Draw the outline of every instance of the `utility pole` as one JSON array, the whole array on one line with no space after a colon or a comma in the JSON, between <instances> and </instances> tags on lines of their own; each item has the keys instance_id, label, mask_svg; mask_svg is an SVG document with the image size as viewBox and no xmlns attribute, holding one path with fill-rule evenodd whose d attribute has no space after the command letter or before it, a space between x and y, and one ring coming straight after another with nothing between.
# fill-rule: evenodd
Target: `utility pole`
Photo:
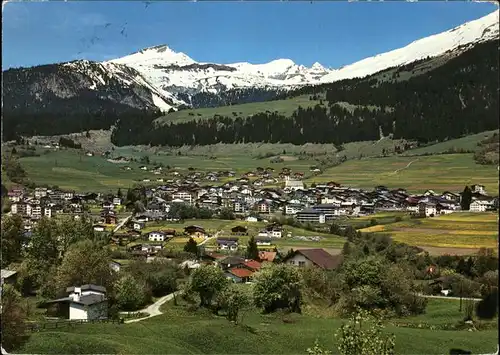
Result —
<instances>
[{"instance_id":1,"label":"utility pole","mask_svg":"<svg viewBox=\"0 0 500 355\"><path fill-rule=\"evenodd\" d=\"M461 313L462 309L462 303L463 287L463 281L461 281L460 284L460 306L459 310Z\"/></svg>"}]
</instances>

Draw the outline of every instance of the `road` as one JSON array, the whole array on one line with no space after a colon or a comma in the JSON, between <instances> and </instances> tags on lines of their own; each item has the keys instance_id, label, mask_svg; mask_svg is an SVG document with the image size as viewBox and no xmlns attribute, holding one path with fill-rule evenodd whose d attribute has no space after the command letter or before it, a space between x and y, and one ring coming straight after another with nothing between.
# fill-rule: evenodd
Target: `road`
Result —
<instances>
[{"instance_id":1,"label":"road","mask_svg":"<svg viewBox=\"0 0 500 355\"><path fill-rule=\"evenodd\" d=\"M160 307L165 303L173 299L175 292L174 292L163 297L151 305L141 310L140 310L136 312L146 313L150 314L146 317L144 317L136 319L130 319L125 321L124 323L132 323L137 322L153 317L163 314L160 310Z\"/></svg>"},{"instance_id":2,"label":"road","mask_svg":"<svg viewBox=\"0 0 500 355\"><path fill-rule=\"evenodd\" d=\"M197 245L200 246L201 246L208 242L210 240L218 237L219 233L223 232L221 231L217 231L214 236L210 237L206 239Z\"/></svg>"},{"instance_id":3,"label":"road","mask_svg":"<svg viewBox=\"0 0 500 355\"><path fill-rule=\"evenodd\" d=\"M127 223L127 221L133 216L131 213L131 215L122 220L116 227L113 231L113 233L117 232L120 228L122 228L125 223Z\"/></svg>"},{"instance_id":4,"label":"road","mask_svg":"<svg viewBox=\"0 0 500 355\"><path fill-rule=\"evenodd\" d=\"M411 164L419 160L420 159L414 159L416 160L411 161L404 167L396 170L392 173L393 175L398 173L398 172L408 168L412 165Z\"/></svg>"},{"instance_id":5,"label":"road","mask_svg":"<svg viewBox=\"0 0 500 355\"><path fill-rule=\"evenodd\" d=\"M459 300L461 299L460 297L446 296L441 296L427 295L419 294L417 295L424 298L428 298L445 299ZM474 298L462 297L462 300L469 299L469 300L478 301L482 301L482 299L478 298Z\"/></svg>"}]
</instances>

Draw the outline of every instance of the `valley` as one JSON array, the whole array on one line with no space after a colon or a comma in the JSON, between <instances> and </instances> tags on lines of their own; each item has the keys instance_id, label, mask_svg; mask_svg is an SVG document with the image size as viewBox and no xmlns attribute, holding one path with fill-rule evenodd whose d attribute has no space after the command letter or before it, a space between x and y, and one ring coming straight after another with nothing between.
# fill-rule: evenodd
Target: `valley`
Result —
<instances>
[{"instance_id":1,"label":"valley","mask_svg":"<svg viewBox=\"0 0 500 355\"><path fill-rule=\"evenodd\" d=\"M498 347L498 263L499 159L498 10L444 29L437 26L409 44L411 20L390 34L402 38L397 49L395 38L374 39L386 24L382 13L377 14L378 25L364 19L352 32L335 37L342 19L331 16L324 28L297 21L292 12L283 19L276 15L276 33L286 27L289 31L274 38L265 22L258 25L258 41L233 23L235 18L243 23L250 12L218 20L215 13L204 9L189 16L168 2L112 3L64 2L76 15L73 29L53 38L54 58L74 58L50 62L47 49L33 48L43 60L30 67L11 65L3 70L2 155L2 353L105 354L255 354L362 355L493 353ZM301 53L302 60L286 59L285 47L295 50L314 40L338 62L350 57L358 59L335 69L311 59L316 53ZM42 18L47 28L67 26L71 14L55 11ZM88 49L79 48L76 32L91 33ZM15 37L24 38L10 22L10 50ZM357 38L358 54L347 38ZM232 54L222 42L233 40ZM212 27L223 28L216 37ZM94 10L80 14L87 6Z\"/></svg>"}]
</instances>

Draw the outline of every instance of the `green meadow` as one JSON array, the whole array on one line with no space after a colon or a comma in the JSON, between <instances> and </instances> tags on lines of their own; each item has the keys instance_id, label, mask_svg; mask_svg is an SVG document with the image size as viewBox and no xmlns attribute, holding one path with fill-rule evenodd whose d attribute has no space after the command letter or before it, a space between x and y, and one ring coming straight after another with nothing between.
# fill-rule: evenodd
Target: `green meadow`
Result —
<instances>
[{"instance_id":1,"label":"green meadow","mask_svg":"<svg viewBox=\"0 0 500 355\"><path fill-rule=\"evenodd\" d=\"M323 174L307 179L308 183L317 183L331 181L354 187L370 189L378 185L383 185L389 188L404 188L413 193L423 192L428 189L432 189L439 193L447 190L456 192L463 191L465 185L478 184L484 185L488 193L492 195L498 194L498 171L496 166L479 165L474 162L471 154L444 154L440 155L410 157L394 156L379 158L371 158L348 161L338 166L326 170Z\"/></svg>"},{"instance_id":2,"label":"green meadow","mask_svg":"<svg viewBox=\"0 0 500 355\"><path fill-rule=\"evenodd\" d=\"M121 354L302 354L318 340L322 347L335 351L339 340L333 335L344 322L343 319L325 316L311 315L306 311L301 315L288 316L286 323L282 314L263 315L253 309L243 314L242 325L231 324L224 318L202 311L191 311L181 306L176 306L172 303L168 303L161 307L164 314L140 322L127 324L106 324L80 325L55 331L44 331L35 333L18 353L71 354L96 353ZM401 322L417 324L422 323L433 325L455 324L463 319L464 313L459 311L459 301L453 300L430 299L426 314L419 316L395 319L386 322L384 332L396 334L396 353L401 354L447 354L451 348L469 349L473 353L491 353L495 351L498 340L497 326L494 321L489 329L471 332L465 331L421 329L401 326Z\"/></svg>"}]
</instances>

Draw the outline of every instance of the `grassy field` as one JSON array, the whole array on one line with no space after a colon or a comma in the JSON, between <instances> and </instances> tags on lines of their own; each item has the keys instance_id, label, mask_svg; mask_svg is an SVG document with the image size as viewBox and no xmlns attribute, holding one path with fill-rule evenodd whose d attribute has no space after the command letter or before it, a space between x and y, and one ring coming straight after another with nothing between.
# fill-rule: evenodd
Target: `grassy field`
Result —
<instances>
[{"instance_id":1,"label":"grassy field","mask_svg":"<svg viewBox=\"0 0 500 355\"><path fill-rule=\"evenodd\" d=\"M344 320L336 318L313 317L308 315L294 315L292 323L285 323L280 315L262 315L254 311L244 313L243 322L247 327L233 325L223 318L199 311L195 313L169 303L162 307L164 314L141 322L121 325L109 324L82 325L57 331L46 331L33 334L20 353L70 354L95 353L124 354L305 354L307 347L313 347L316 338L323 347L336 351L337 341L334 335ZM470 350L474 353L494 352L498 339L497 329L474 332L462 331L447 331L398 327L388 324L384 331L396 334L396 350L398 354L446 354L452 347ZM458 302L451 300L429 300L428 310L426 315L401 319L408 322L456 323L463 317L463 312L458 312Z\"/></svg>"},{"instance_id":2,"label":"grassy field","mask_svg":"<svg viewBox=\"0 0 500 355\"><path fill-rule=\"evenodd\" d=\"M363 232L368 232L389 234L396 241L403 242L411 245L450 248L477 249L483 247L497 249L498 244L498 216L494 213L463 213L460 212L431 218L419 219L406 219L402 221L359 229Z\"/></svg>"},{"instance_id":3,"label":"grassy field","mask_svg":"<svg viewBox=\"0 0 500 355\"><path fill-rule=\"evenodd\" d=\"M249 116L268 111L273 112L277 112L285 116L290 116L300 106L304 108L313 107L321 102L318 100L309 100L310 95L303 95L291 99L251 103L229 106L224 106L213 108L204 108L183 110L171 113L157 119L156 122L161 124L170 123L178 123L195 120L212 118L216 115L231 117L240 117L244 118Z\"/></svg>"},{"instance_id":4,"label":"grassy field","mask_svg":"<svg viewBox=\"0 0 500 355\"><path fill-rule=\"evenodd\" d=\"M441 155L414 157L392 157L352 160L333 168L328 169L321 175L308 179L307 182L326 182L332 180L345 185L362 188L371 189L378 185L384 185L390 188L404 188L411 192L423 192L428 189L432 189L439 193L447 190L452 191L462 191L465 185L476 184L484 184L487 192L493 195L498 193L498 172L496 167L480 165L475 163L471 154L445 154Z\"/></svg>"},{"instance_id":5,"label":"grassy field","mask_svg":"<svg viewBox=\"0 0 500 355\"><path fill-rule=\"evenodd\" d=\"M406 151L401 155L409 156L413 155L430 154L437 154L446 152L450 150L456 150L460 149L468 151L474 151L479 150L478 143L487 138L491 137L494 133L498 133L498 129L493 131L487 131L477 134L467 136L462 138L454 139L424 147L414 149Z\"/></svg>"},{"instance_id":6,"label":"grassy field","mask_svg":"<svg viewBox=\"0 0 500 355\"><path fill-rule=\"evenodd\" d=\"M174 229L179 232L183 232L185 227L189 225L198 225L203 227L209 234L213 235L219 230L219 237L227 237L231 236L231 228L238 225L248 227L248 236L238 236L240 246L245 247L250 237L257 235L259 231L265 227L267 223L261 222L251 222L232 220L234 221L213 219L211 220L189 220L182 223L158 222L159 223L148 222L142 234L157 230ZM342 248L345 242L344 238L331 234L315 232L288 226L284 226L283 238L274 240L274 245L280 249L284 249L306 247L312 247L332 249ZM176 237L165 244L166 247L184 245L187 240L185 237ZM310 237L317 236L323 238L318 241L296 239L293 237ZM206 243L206 247L216 247L216 241L214 238ZM291 238L286 237L289 232L291 234Z\"/></svg>"}]
</instances>

